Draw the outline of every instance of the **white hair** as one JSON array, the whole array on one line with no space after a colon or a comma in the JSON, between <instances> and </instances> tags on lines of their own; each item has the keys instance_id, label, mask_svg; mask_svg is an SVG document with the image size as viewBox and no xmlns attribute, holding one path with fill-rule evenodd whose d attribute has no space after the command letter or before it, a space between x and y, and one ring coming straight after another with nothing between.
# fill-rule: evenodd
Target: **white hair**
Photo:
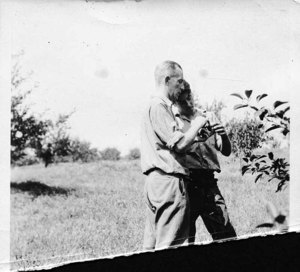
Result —
<instances>
[{"instance_id":1,"label":"white hair","mask_svg":"<svg viewBox=\"0 0 300 272\"><path fill-rule=\"evenodd\" d=\"M174 71L178 68L182 70L182 67L177 63L176 62L167 60L168 61L165 61L156 66L154 74L155 76L155 82L157 86L158 86L164 83L165 78L173 74Z\"/></svg>"}]
</instances>

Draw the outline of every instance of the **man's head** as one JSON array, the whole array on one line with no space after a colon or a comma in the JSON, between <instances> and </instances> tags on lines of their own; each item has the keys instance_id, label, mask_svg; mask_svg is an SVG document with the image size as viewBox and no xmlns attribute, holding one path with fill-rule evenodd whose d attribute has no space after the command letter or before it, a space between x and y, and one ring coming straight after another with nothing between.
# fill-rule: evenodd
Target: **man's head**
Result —
<instances>
[{"instance_id":1,"label":"man's head","mask_svg":"<svg viewBox=\"0 0 300 272\"><path fill-rule=\"evenodd\" d=\"M183 90L182 91L176 100L177 101L174 101L178 108L180 114L185 116L187 117L191 117L194 113L194 102L193 95L191 91L190 86L188 82L184 80L183 84L184 86Z\"/></svg>"},{"instance_id":2,"label":"man's head","mask_svg":"<svg viewBox=\"0 0 300 272\"><path fill-rule=\"evenodd\" d=\"M164 61L164 62L158 65L155 70L155 78L156 86L159 88L164 90L164 94L173 102L178 99L178 97L183 88L183 72L181 66L177 63L173 61Z\"/></svg>"}]
</instances>

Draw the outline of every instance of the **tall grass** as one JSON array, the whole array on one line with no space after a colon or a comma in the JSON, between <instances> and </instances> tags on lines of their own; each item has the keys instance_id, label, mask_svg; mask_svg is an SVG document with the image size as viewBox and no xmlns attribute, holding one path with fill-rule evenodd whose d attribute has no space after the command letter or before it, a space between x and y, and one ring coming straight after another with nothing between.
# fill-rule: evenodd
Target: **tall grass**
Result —
<instances>
[{"instance_id":1,"label":"tall grass","mask_svg":"<svg viewBox=\"0 0 300 272\"><path fill-rule=\"evenodd\" d=\"M71 163L59 164L45 168L41 165L12 168L11 203L11 253L12 269L20 269L67 261L108 256L140 251L143 237L145 208L143 196L144 177L141 173L139 161L121 161L115 162L102 161L88 164ZM251 175L241 176L239 160L232 157L223 159L221 163L223 171L218 175L220 189L226 201L231 220L239 236L250 235L256 235L262 232L269 232L269 229L256 229L257 224L264 223L269 217L265 209L264 200L270 200L280 209L288 209L288 190L275 194L276 185L261 181L255 185ZM212 240L199 218L196 242L204 242Z\"/></svg>"}]
</instances>

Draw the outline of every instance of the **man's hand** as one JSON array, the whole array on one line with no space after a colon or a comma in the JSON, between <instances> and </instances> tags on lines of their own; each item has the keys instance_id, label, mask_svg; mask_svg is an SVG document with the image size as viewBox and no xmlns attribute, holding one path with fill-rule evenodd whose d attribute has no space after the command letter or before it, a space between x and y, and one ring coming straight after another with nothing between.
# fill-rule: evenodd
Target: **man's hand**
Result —
<instances>
[{"instance_id":1,"label":"man's hand","mask_svg":"<svg viewBox=\"0 0 300 272\"><path fill-rule=\"evenodd\" d=\"M216 133L222 137L220 137L217 138L217 146L223 155L228 156L231 154L231 144L227 134L224 128L224 126L219 123L217 123L212 126L212 127L215 132Z\"/></svg>"},{"instance_id":2,"label":"man's hand","mask_svg":"<svg viewBox=\"0 0 300 272\"><path fill-rule=\"evenodd\" d=\"M212 135L210 131L209 132L206 128L202 128L195 139L196 142L204 142Z\"/></svg>"},{"instance_id":3,"label":"man's hand","mask_svg":"<svg viewBox=\"0 0 300 272\"><path fill-rule=\"evenodd\" d=\"M199 115L197 116L195 116L194 119L191 120L191 125L189 129L185 132L183 138L176 144L175 149L176 147L175 151L180 152L178 153L184 152L192 145L200 129L208 122L207 118Z\"/></svg>"},{"instance_id":4,"label":"man's hand","mask_svg":"<svg viewBox=\"0 0 300 272\"><path fill-rule=\"evenodd\" d=\"M216 133L222 136L222 135L226 135L226 132L224 126L218 123L217 123L213 125L212 128Z\"/></svg>"},{"instance_id":5,"label":"man's hand","mask_svg":"<svg viewBox=\"0 0 300 272\"><path fill-rule=\"evenodd\" d=\"M194 109L194 116L200 116L198 115L205 117L207 117L207 111L196 107Z\"/></svg>"},{"instance_id":6,"label":"man's hand","mask_svg":"<svg viewBox=\"0 0 300 272\"><path fill-rule=\"evenodd\" d=\"M203 127L206 123L209 120L205 117L207 116L200 115L196 115L194 119L192 119L191 124L191 126L197 127L199 129Z\"/></svg>"}]
</instances>

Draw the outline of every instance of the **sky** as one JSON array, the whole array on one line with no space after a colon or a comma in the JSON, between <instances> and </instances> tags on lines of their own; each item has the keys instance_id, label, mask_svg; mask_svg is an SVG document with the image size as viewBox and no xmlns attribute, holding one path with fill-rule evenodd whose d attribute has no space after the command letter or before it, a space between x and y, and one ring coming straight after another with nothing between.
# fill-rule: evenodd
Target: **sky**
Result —
<instances>
[{"instance_id":1,"label":"sky","mask_svg":"<svg viewBox=\"0 0 300 272\"><path fill-rule=\"evenodd\" d=\"M67 113L75 109L75 113L70 117L71 134L89 142L100 150L106 147L117 147L124 155L132 148L139 146L139 130L142 113L155 89L153 73L156 65L166 59L175 60L183 66L184 77L190 82L192 89L199 97L202 104L209 103L216 99L225 103L224 116L229 119L239 113L232 108L239 101L229 94L251 89L257 94L266 93L270 96L264 100L266 104L279 100L291 101L291 94L297 87L293 80L295 72L293 65L296 52L299 48L300 34L295 29L294 22L300 6L294 1L273 0L269 1L206 1L202 0L170 1L147 0L139 1L89 1L77 0L45 1L14 1L7 1L7 9L10 13L11 41L11 50L13 54L25 52L19 60L25 72L33 71L29 81L38 83L38 87L33 91L29 99L34 111L54 119L59 113Z\"/></svg>"}]
</instances>

